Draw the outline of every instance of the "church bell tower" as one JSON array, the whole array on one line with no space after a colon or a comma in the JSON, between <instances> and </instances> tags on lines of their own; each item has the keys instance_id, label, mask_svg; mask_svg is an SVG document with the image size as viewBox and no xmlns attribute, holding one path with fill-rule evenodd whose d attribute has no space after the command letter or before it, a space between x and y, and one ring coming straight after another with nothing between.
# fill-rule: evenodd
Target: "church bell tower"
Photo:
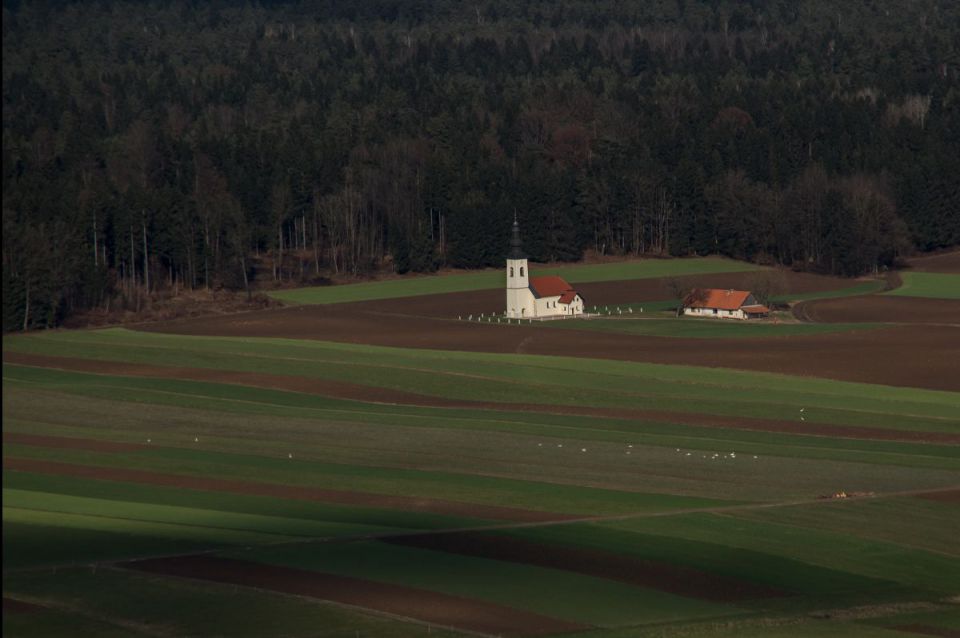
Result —
<instances>
[{"instance_id":1,"label":"church bell tower","mask_svg":"<svg viewBox=\"0 0 960 638\"><path fill-rule=\"evenodd\" d=\"M526 255L522 252L518 221L515 214L509 251L506 262L506 317L511 318L519 318L532 316L533 310L530 300L528 262Z\"/></svg>"}]
</instances>

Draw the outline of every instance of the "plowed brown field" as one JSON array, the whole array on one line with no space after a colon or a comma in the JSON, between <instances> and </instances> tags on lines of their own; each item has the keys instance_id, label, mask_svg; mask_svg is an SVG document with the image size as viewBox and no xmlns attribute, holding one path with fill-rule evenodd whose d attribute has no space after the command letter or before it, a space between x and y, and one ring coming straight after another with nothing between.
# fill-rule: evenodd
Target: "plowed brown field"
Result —
<instances>
[{"instance_id":1,"label":"plowed brown field","mask_svg":"<svg viewBox=\"0 0 960 638\"><path fill-rule=\"evenodd\" d=\"M123 564L128 568L151 573L232 584L311 597L366 608L435 624L494 635L545 635L587 629L587 626L493 603L421 589L317 572L216 557L199 555L138 561Z\"/></svg>"},{"instance_id":2,"label":"plowed brown field","mask_svg":"<svg viewBox=\"0 0 960 638\"><path fill-rule=\"evenodd\" d=\"M803 320L821 323L846 323L881 322L941 325L960 329L960 301L934 298L868 295L843 298L814 300L798 304L794 309L794 313ZM953 337L955 341L960 341L960 331L955 330Z\"/></svg>"},{"instance_id":3,"label":"plowed brown field","mask_svg":"<svg viewBox=\"0 0 960 638\"><path fill-rule=\"evenodd\" d=\"M567 356L732 368L872 383L958 391L960 384L955 362L960 360L960 329L948 326L897 325L888 328L832 334L748 339L685 339L604 333L599 331L555 330L541 325L489 324L404 314L415 310L436 315L443 306L456 318L460 294L322 306L299 306L236 315L148 325L143 330L210 336L274 337L324 340L412 348ZM492 297L482 305L489 310L497 308Z\"/></svg>"},{"instance_id":4,"label":"plowed brown field","mask_svg":"<svg viewBox=\"0 0 960 638\"><path fill-rule=\"evenodd\" d=\"M951 252L934 255L919 257L909 260L910 270L918 272L947 273L945 274L960 274L960 250Z\"/></svg>"}]
</instances>

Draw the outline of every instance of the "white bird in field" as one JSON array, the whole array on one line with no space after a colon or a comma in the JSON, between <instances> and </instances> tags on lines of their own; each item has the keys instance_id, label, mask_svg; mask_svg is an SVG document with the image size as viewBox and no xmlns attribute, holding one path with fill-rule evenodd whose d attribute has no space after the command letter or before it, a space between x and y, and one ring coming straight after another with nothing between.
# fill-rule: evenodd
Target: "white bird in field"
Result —
<instances>
[{"instance_id":1,"label":"white bird in field","mask_svg":"<svg viewBox=\"0 0 960 638\"><path fill-rule=\"evenodd\" d=\"M580 451L585 452L588 450L586 448L581 448L583 449Z\"/></svg>"},{"instance_id":2,"label":"white bird in field","mask_svg":"<svg viewBox=\"0 0 960 638\"><path fill-rule=\"evenodd\" d=\"M689 453L686 453L687 458L688 457L691 456L691 453L687 452Z\"/></svg>"},{"instance_id":3,"label":"white bird in field","mask_svg":"<svg viewBox=\"0 0 960 638\"><path fill-rule=\"evenodd\" d=\"M754 454L753 458L756 459L759 457L755 455Z\"/></svg>"},{"instance_id":4,"label":"white bird in field","mask_svg":"<svg viewBox=\"0 0 960 638\"><path fill-rule=\"evenodd\" d=\"M198 437L195 437L194 442L198 442Z\"/></svg>"},{"instance_id":5,"label":"white bird in field","mask_svg":"<svg viewBox=\"0 0 960 638\"><path fill-rule=\"evenodd\" d=\"M557 444L558 449L559 448L561 448L564 446L561 444Z\"/></svg>"},{"instance_id":6,"label":"white bird in field","mask_svg":"<svg viewBox=\"0 0 960 638\"><path fill-rule=\"evenodd\" d=\"M147 440L147 443L151 443L152 441L149 437Z\"/></svg>"},{"instance_id":7,"label":"white bird in field","mask_svg":"<svg viewBox=\"0 0 960 638\"><path fill-rule=\"evenodd\" d=\"M628 444L628 448L632 448L633 447L632 444Z\"/></svg>"},{"instance_id":8,"label":"white bird in field","mask_svg":"<svg viewBox=\"0 0 960 638\"><path fill-rule=\"evenodd\" d=\"M801 413L805 412L805 408L801 408L800 411Z\"/></svg>"},{"instance_id":9,"label":"white bird in field","mask_svg":"<svg viewBox=\"0 0 960 638\"><path fill-rule=\"evenodd\" d=\"M293 457L292 453L288 453L288 458L290 459L294 458Z\"/></svg>"},{"instance_id":10,"label":"white bird in field","mask_svg":"<svg viewBox=\"0 0 960 638\"><path fill-rule=\"evenodd\" d=\"M542 443L538 443L538 447L542 447Z\"/></svg>"},{"instance_id":11,"label":"white bird in field","mask_svg":"<svg viewBox=\"0 0 960 638\"><path fill-rule=\"evenodd\" d=\"M625 453L628 455L632 454L631 453L629 450Z\"/></svg>"}]
</instances>

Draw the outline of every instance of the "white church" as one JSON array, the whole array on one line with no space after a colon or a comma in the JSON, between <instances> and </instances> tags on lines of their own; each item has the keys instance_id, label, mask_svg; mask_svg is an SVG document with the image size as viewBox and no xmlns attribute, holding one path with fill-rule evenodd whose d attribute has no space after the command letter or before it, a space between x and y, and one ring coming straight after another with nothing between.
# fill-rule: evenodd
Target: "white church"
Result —
<instances>
[{"instance_id":1,"label":"white church","mask_svg":"<svg viewBox=\"0 0 960 638\"><path fill-rule=\"evenodd\" d=\"M522 252L518 223L515 218L512 229L511 248L506 261L506 318L540 318L583 315L583 299L575 289L560 276L529 277L527 256Z\"/></svg>"}]
</instances>

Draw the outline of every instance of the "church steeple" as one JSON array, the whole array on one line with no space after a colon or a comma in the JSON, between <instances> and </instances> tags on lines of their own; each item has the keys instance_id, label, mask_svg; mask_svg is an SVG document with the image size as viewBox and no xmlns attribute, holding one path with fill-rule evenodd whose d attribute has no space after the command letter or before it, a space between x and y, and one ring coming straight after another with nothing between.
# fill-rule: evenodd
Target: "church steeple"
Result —
<instances>
[{"instance_id":1,"label":"church steeple","mask_svg":"<svg viewBox=\"0 0 960 638\"><path fill-rule=\"evenodd\" d=\"M512 237L510 243L510 251L508 254L508 259L526 259L527 257L523 251L520 236L519 226L516 214L516 212L512 227Z\"/></svg>"},{"instance_id":2,"label":"church steeple","mask_svg":"<svg viewBox=\"0 0 960 638\"><path fill-rule=\"evenodd\" d=\"M509 250L506 260L506 317L513 318L531 317L535 315L533 296L529 289L529 275L527 258L522 249L518 221L515 213Z\"/></svg>"}]
</instances>

